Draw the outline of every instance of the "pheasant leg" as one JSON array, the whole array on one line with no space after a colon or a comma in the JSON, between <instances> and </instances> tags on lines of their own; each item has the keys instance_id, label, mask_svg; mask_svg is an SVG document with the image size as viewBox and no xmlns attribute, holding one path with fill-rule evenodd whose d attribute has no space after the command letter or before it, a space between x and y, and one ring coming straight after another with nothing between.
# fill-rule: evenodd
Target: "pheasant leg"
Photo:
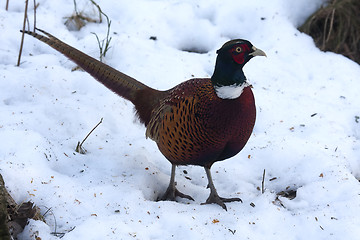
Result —
<instances>
[{"instance_id":1,"label":"pheasant leg","mask_svg":"<svg viewBox=\"0 0 360 240\"><path fill-rule=\"evenodd\" d=\"M210 204L215 203L221 206L223 209L227 210L227 208L225 204L223 203L228 202L238 201L242 202L243 201L239 198L223 198L219 196L213 183L212 177L211 175L210 168L204 167L205 170L207 175L208 181L208 186L210 189L210 194L208 198L204 204Z\"/></svg>"},{"instance_id":2,"label":"pheasant leg","mask_svg":"<svg viewBox=\"0 0 360 240\"><path fill-rule=\"evenodd\" d=\"M187 199L195 201L194 200L191 196L182 193L176 189L175 179L175 175L176 165L172 164L171 176L169 185L166 191L162 197L158 200L166 201L164 200L176 201L176 197L186 198Z\"/></svg>"}]
</instances>

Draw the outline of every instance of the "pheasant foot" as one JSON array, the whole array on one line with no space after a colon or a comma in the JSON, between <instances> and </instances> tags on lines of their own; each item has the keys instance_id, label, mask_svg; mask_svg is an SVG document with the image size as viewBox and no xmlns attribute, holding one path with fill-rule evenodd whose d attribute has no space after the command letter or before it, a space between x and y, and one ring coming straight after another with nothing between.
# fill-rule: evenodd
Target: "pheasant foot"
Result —
<instances>
[{"instance_id":1,"label":"pheasant foot","mask_svg":"<svg viewBox=\"0 0 360 240\"><path fill-rule=\"evenodd\" d=\"M184 194L177 190L175 180L175 175L176 165L173 164L172 167L170 181L169 185L166 191L163 196L159 199L158 200L164 201L168 200L172 201L176 201L176 197L179 197L188 199L194 201L194 200L191 196Z\"/></svg>"}]
</instances>

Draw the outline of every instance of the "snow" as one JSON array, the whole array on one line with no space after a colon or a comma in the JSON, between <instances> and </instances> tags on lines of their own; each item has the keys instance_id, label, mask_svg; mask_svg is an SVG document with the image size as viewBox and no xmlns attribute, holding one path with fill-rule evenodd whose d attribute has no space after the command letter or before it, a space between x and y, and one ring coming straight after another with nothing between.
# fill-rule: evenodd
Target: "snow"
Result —
<instances>
[{"instance_id":1,"label":"snow","mask_svg":"<svg viewBox=\"0 0 360 240\"><path fill-rule=\"evenodd\" d=\"M257 108L257 121L253 134L245 148L233 158L214 164L212 171L215 186L222 197L241 197L243 202L227 203L228 212L217 205L201 205L209 195L205 171L197 166L178 167L176 178L179 190L192 196L195 202L180 198L177 202L155 201L166 189L170 176L170 165L158 150L155 142L145 138L145 128L135 120L132 104L115 95L82 71L70 71L75 65L60 54L36 39L26 36L20 68L15 66L19 49L23 16L23 1L10 1L9 11L0 8L0 29L3 34L0 40L0 171L10 192L17 202L32 201L45 213L45 222L31 220L19 239L58 239L52 232L62 233L65 240L80 239L358 239L360 234L360 130L359 65L340 55L318 50L310 37L295 29L322 4L323 0L226 1L204 0L193 1L103 0L98 3L111 20L111 47L105 59L106 63L154 88L167 89L189 78L211 76L218 48L229 39L238 38L248 39L257 47L265 51L268 58L253 58L245 67L245 74L253 87ZM37 26L93 57L98 57L98 45L92 32L98 33L100 40L106 36L106 24L88 24L78 32L66 30L64 18L73 14L73 0L48 1L38 0ZM87 154L81 155L74 151L77 144L102 118L103 122L85 142ZM86 0L78 1L78 10L95 14L96 10ZM296 198L292 200L275 194L288 189L298 190ZM265 193L259 192L265 168ZM33 7L30 2L29 11L30 24L33 18Z\"/></svg>"}]
</instances>

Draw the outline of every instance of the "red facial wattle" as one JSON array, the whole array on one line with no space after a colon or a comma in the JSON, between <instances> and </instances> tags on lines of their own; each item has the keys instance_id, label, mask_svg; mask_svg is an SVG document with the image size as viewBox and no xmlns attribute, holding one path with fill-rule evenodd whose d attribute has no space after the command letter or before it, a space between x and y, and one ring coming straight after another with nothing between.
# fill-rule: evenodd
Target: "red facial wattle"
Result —
<instances>
[{"instance_id":1,"label":"red facial wattle","mask_svg":"<svg viewBox=\"0 0 360 240\"><path fill-rule=\"evenodd\" d=\"M235 62L239 64L243 64L245 60L244 59L244 52L241 53L232 55Z\"/></svg>"},{"instance_id":2,"label":"red facial wattle","mask_svg":"<svg viewBox=\"0 0 360 240\"><path fill-rule=\"evenodd\" d=\"M245 44L242 44L242 45L232 48L230 51L232 55L234 61L239 64L244 64L245 60L245 53L249 52L250 50L249 46Z\"/></svg>"}]
</instances>

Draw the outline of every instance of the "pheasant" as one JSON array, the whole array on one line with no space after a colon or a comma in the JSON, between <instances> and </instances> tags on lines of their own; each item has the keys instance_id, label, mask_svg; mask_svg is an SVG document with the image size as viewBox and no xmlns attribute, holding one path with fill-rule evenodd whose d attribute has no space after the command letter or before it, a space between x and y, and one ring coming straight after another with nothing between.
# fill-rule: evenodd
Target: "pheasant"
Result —
<instances>
[{"instance_id":1,"label":"pheasant","mask_svg":"<svg viewBox=\"0 0 360 240\"><path fill-rule=\"evenodd\" d=\"M217 52L217 58L214 72L211 78L196 78L188 80L166 91L160 91L154 89L66 44L43 30L38 29L42 34L29 31L24 31L63 54L108 88L120 96L134 103L137 117L146 127L146 137L155 141L160 151L172 165L170 182L165 194L158 200L174 200L178 197L194 200L192 197L177 190L175 180L175 171L177 165L196 165L204 167L208 180L209 196L204 204L216 203L226 210L225 202L241 201L241 198L223 198L219 196L213 182L210 169L214 162L225 160L235 155L241 151L247 142L252 132L255 123L256 115L255 101L251 88L243 72L243 66L252 58L256 56L267 56L262 50L256 48L247 40L237 39L226 42Z\"/></svg>"}]
</instances>

